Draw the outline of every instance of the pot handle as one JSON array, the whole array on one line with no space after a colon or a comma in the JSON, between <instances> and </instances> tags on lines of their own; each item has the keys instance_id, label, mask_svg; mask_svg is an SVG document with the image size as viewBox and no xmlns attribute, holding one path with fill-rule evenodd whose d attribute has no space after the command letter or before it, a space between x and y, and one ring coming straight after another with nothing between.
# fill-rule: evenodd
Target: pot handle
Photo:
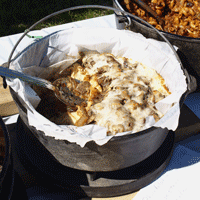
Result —
<instances>
[{"instance_id":1,"label":"pot handle","mask_svg":"<svg viewBox=\"0 0 200 200\"><path fill-rule=\"evenodd\" d=\"M117 15L118 22L120 25L121 26L117 28L121 30L125 29L129 29L130 31L131 23L132 25L131 18L130 17L115 13L116 17Z\"/></svg>"},{"instance_id":2,"label":"pot handle","mask_svg":"<svg viewBox=\"0 0 200 200\"><path fill-rule=\"evenodd\" d=\"M61 14L68 11L74 11L72 10L82 9L93 8L110 10L114 11L116 13L122 13L122 15L126 17L129 16L130 18L134 18L135 20L139 20L143 22L145 24L153 29L156 33L160 35L163 40L167 43L173 52L181 66L182 70L185 71L183 67L183 65L175 49L164 35L160 32L154 27L150 24L144 20L130 13L113 7L97 5L84 5L80 6L77 6L69 8L64 9L53 13L41 19L35 23L28 29L26 30L18 40L12 50L8 59L7 67L9 68L13 54L16 48L23 38L36 26L42 22L50 18L59 14ZM189 76L187 76L186 75L188 84L191 82ZM5 79L4 77L4 81L5 83Z\"/></svg>"}]
</instances>

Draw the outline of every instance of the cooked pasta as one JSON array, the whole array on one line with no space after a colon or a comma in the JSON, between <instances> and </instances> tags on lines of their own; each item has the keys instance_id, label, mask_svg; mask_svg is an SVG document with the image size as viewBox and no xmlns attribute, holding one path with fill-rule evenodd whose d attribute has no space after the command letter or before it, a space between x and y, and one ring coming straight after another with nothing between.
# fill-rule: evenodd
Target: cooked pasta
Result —
<instances>
[{"instance_id":1,"label":"cooked pasta","mask_svg":"<svg viewBox=\"0 0 200 200\"><path fill-rule=\"evenodd\" d=\"M162 28L160 24L159 24L155 18L154 18L148 13L143 9L138 6L133 0L122 0L121 3L129 12L145 20L155 27L159 30L163 30L170 33L188 37L199 38L200 36L200 1L196 0L142 0L151 7L165 22L164 26Z\"/></svg>"},{"instance_id":2,"label":"cooked pasta","mask_svg":"<svg viewBox=\"0 0 200 200\"><path fill-rule=\"evenodd\" d=\"M74 63L71 67L67 68L60 73L59 72L60 77L67 79L68 88L76 95L86 100L87 103L78 105L76 111L65 111L57 113L57 108L54 114L50 119L56 123L72 124L78 126L83 126L87 124L95 124L107 128L107 135L114 135L120 132L130 131L137 132L143 129L147 117L153 117L156 122L164 115L156 109L155 104L166 97L170 94L169 90L165 84L165 80L153 69L145 66L140 63L134 62L130 59L123 57L116 57L109 53L87 52L82 58L81 63Z\"/></svg>"}]
</instances>

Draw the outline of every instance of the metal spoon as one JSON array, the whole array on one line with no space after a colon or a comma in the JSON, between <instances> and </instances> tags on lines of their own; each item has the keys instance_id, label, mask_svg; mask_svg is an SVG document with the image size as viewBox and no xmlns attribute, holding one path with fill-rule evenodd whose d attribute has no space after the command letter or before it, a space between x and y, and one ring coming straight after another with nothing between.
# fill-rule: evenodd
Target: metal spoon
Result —
<instances>
[{"instance_id":1,"label":"metal spoon","mask_svg":"<svg viewBox=\"0 0 200 200\"><path fill-rule=\"evenodd\" d=\"M163 26L165 22L164 21L163 19L159 17L157 13L153 10L146 4L141 0L133 0L138 4L144 9L148 12L154 17L156 18L161 26Z\"/></svg>"},{"instance_id":2,"label":"metal spoon","mask_svg":"<svg viewBox=\"0 0 200 200\"><path fill-rule=\"evenodd\" d=\"M68 106L71 111L76 110L76 105L79 105L85 101L81 98L73 94L74 93L67 88L67 83L68 79L61 78L63 79L59 80L60 79L55 80L52 84L51 82L44 79L42 79L38 77L34 77L11 69L3 67L0 66L0 76L6 77L9 78L18 78L21 80L30 84L33 84L41 87L46 88L54 92L55 96L61 101Z\"/></svg>"}]
</instances>

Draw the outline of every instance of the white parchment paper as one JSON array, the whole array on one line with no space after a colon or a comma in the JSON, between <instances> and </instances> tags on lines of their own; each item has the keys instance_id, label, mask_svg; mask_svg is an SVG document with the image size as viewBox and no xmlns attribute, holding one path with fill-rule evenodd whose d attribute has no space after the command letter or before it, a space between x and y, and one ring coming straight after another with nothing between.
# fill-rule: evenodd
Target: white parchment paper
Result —
<instances>
[{"instance_id":1,"label":"white parchment paper","mask_svg":"<svg viewBox=\"0 0 200 200\"><path fill-rule=\"evenodd\" d=\"M147 118L147 122L144 128L148 128L152 126L167 128L174 131L177 128L180 114L179 101L182 95L187 89L186 78L173 52L167 43L158 41L151 39L147 39L140 34L125 30L120 30L109 28L73 28L68 30L59 31L48 36L39 41L32 44L23 51L11 64L10 68L35 76L39 76L44 78L45 72L48 68L48 73L54 73L54 71L57 67L68 66L77 59L78 52L90 50L95 50L101 53L108 52L116 56L123 56L132 59L157 70L165 80L168 87L171 93L168 97L157 103L156 107L164 114L164 117L156 123L151 118ZM17 79L11 80L11 79L7 81L11 88L20 95L27 105L28 109L27 115L30 126L34 126L38 130L43 131L45 135L54 137L55 139L66 140L70 142L74 142L83 147L89 141L94 140L98 145L102 145L112 138L112 136L106 136L106 128L101 127L94 125L88 125L81 127L77 127L70 125L56 125L37 112L35 109L40 100L36 93L25 83ZM120 133L113 137L124 135L128 133Z\"/></svg>"}]
</instances>

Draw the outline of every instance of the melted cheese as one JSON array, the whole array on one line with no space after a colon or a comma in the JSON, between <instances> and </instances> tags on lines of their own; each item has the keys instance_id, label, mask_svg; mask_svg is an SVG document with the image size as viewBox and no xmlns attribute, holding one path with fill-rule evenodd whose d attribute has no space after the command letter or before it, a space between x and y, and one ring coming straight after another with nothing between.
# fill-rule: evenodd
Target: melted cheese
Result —
<instances>
[{"instance_id":1,"label":"melted cheese","mask_svg":"<svg viewBox=\"0 0 200 200\"><path fill-rule=\"evenodd\" d=\"M115 57L111 54L100 54L92 52L92 54L88 53L82 58L82 67L72 72L71 77L80 81L88 81L90 84L90 95L87 100L87 106L84 108L87 113L87 121L86 118L86 112L82 116L75 112L70 115L73 118L74 124L83 117L86 124L92 122L100 126L106 127L108 131L108 134L115 134L119 132L131 131L136 132L142 130L143 127L148 116L153 116L156 121L160 119L163 115L154 108L155 103L170 94L165 84L164 80L155 70L140 63L136 63L129 59L122 57Z\"/></svg>"}]
</instances>

